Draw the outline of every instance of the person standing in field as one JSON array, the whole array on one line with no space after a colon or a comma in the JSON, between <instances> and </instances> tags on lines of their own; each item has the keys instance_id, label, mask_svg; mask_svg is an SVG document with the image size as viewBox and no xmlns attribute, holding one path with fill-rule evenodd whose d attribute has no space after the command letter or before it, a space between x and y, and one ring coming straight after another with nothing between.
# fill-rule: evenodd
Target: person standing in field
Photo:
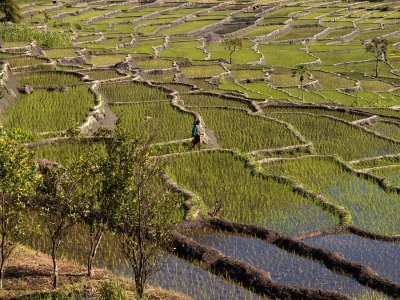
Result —
<instances>
[{"instance_id":1,"label":"person standing in field","mask_svg":"<svg viewBox=\"0 0 400 300\"><path fill-rule=\"evenodd\" d=\"M192 140L193 145L193 149L197 144L200 150L201 142L201 138L202 132L201 134L200 120L198 119L196 119L193 126L192 130L192 134L193 142Z\"/></svg>"}]
</instances>

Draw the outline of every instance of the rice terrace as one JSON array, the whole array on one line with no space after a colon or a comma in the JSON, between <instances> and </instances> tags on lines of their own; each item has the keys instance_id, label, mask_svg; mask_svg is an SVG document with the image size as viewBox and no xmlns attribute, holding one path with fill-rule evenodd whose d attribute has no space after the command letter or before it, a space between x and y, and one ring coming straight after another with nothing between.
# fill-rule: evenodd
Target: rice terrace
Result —
<instances>
[{"instance_id":1,"label":"rice terrace","mask_svg":"<svg viewBox=\"0 0 400 300\"><path fill-rule=\"evenodd\" d=\"M400 1L380 0L359 1L347 0L198 0L0 0L0 299L400 299Z\"/></svg>"}]
</instances>

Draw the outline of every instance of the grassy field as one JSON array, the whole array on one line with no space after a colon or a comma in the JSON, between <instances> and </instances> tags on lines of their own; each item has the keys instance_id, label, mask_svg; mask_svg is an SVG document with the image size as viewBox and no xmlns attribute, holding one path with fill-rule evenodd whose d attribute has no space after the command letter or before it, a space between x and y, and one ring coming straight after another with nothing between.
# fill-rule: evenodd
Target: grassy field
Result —
<instances>
[{"instance_id":1,"label":"grassy field","mask_svg":"<svg viewBox=\"0 0 400 300\"><path fill-rule=\"evenodd\" d=\"M23 19L19 25L0 24L0 121L5 130L18 137L26 135L42 140L69 135L91 117L89 127L77 134L79 138L71 142L57 142L35 148L35 157L69 165L86 152L105 154L104 142L84 142L84 137L118 129L138 137L156 131L155 145L151 146L150 156L163 156L163 169L177 185L192 192L177 212L181 219L208 218L209 213L220 207L217 217L267 228L292 237L349 223L369 232L391 236L400 234L399 194L386 191L384 187L400 188L400 63L399 6L398 2L354 1L293 1L279 2L270 0L244 1L186 1L146 3L108 0L84 2L80 1L18 0L23 12ZM341 273L333 273L311 257L304 258L253 238L222 233L201 234L187 233L194 239L270 273L272 280L305 288L331 289L357 299L382 299L376 290L385 290L387 299L398 297L386 287L366 286L365 282ZM156 286L179 290L196 299L261 299L261 296L206 270L208 264L193 265L193 260L182 261L172 255L152 281ZM384 242L349 234L322 236L314 232L310 241L328 249L342 249L347 259L370 266L399 284L394 269L385 259L376 264L367 247L372 247L378 259L396 252ZM99 264L118 274L130 275L112 236L107 236L99 253ZM84 239L78 226L61 254L85 264L85 250L72 244ZM204 144L194 148L190 139L195 118L200 118ZM387 39L385 53L370 53L367 46L373 38ZM327 210L315 194L330 202L331 209ZM230 38L239 38L235 47L226 45ZM290 296L271 293L268 298L284 298ZM304 65L303 77L293 71ZM357 170L358 174L348 171L344 163ZM103 100L101 109L97 108L99 98ZM88 90L98 80L93 91Z\"/></svg>"}]
</instances>

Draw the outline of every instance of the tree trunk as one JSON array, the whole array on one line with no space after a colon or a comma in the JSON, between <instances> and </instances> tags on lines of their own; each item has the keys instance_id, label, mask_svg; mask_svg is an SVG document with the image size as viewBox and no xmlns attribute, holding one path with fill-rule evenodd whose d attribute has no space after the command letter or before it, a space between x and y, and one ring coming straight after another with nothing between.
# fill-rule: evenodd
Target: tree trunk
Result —
<instances>
[{"instance_id":1,"label":"tree trunk","mask_svg":"<svg viewBox=\"0 0 400 300\"><path fill-rule=\"evenodd\" d=\"M59 277L58 263L57 259L58 245L58 241L54 240L52 240L52 253L53 271L53 289L55 289L58 287Z\"/></svg>"},{"instance_id":2,"label":"tree trunk","mask_svg":"<svg viewBox=\"0 0 400 300\"><path fill-rule=\"evenodd\" d=\"M3 285L4 271L4 260L2 257L0 264L0 287L1 291L3 289Z\"/></svg>"},{"instance_id":3,"label":"tree trunk","mask_svg":"<svg viewBox=\"0 0 400 300\"><path fill-rule=\"evenodd\" d=\"M376 61L376 71L375 69L376 73L376 79L379 79L379 57Z\"/></svg>"},{"instance_id":4,"label":"tree trunk","mask_svg":"<svg viewBox=\"0 0 400 300\"><path fill-rule=\"evenodd\" d=\"M233 56L232 58L234 51L231 50L230 53L230 62L228 63L232 64L233 60Z\"/></svg>"},{"instance_id":5,"label":"tree trunk","mask_svg":"<svg viewBox=\"0 0 400 300\"><path fill-rule=\"evenodd\" d=\"M304 93L303 80L301 80L301 84L302 98L302 102L304 102Z\"/></svg>"},{"instance_id":6,"label":"tree trunk","mask_svg":"<svg viewBox=\"0 0 400 300\"><path fill-rule=\"evenodd\" d=\"M6 258L5 248L6 246L6 233L7 229L5 217L5 196L3 193L1 200L1 231L2 229L1 236L1 252L0 273L0 289L3 289L4 267Z\"/></svg>"},{"instance_id":7,"label":"tree trunk","mask_svg":"<svg viewBox=\"0 0 400 300\"><path fill-rule=\"evenodd\" d=\"M92 278L93 274L93 262L102 238L103 236L103 230L99 229L95 232L95 228L91 228L90 231L90 250L87 263L87 276Z\"/></svg>"}]
</instances>

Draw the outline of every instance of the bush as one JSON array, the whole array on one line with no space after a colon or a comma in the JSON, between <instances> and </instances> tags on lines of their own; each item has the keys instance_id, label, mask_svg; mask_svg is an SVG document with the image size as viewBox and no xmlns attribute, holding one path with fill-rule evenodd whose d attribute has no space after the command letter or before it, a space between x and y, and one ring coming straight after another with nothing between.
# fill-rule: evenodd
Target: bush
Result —
<instances>
[{"instance_id":1,"label":"bush","mask_svg":"<svg viewBox=\"0 0 400 300\"><path fill-rule=\"evenodd\" d=\"M69 35L63 32L46 32L38 30L34 30L30 28L23 26L18 26L14 24L2 23L0 26L0 39L7 41L30 41L35 40L40 45L45 48L72 46L72 43Z\"/></svg>"},{"instance_id":2,"label":"bush","mask_svg":"<svg viewBox=\"0 0 400 300\"><path fill-rule=\"evenodd\" d=\"M110 282L107 282L103 283L100 289L100 295L99 300L124 300L126 299L123 284L121 283L109 281Z\"/></svg>"}]
</instances>

